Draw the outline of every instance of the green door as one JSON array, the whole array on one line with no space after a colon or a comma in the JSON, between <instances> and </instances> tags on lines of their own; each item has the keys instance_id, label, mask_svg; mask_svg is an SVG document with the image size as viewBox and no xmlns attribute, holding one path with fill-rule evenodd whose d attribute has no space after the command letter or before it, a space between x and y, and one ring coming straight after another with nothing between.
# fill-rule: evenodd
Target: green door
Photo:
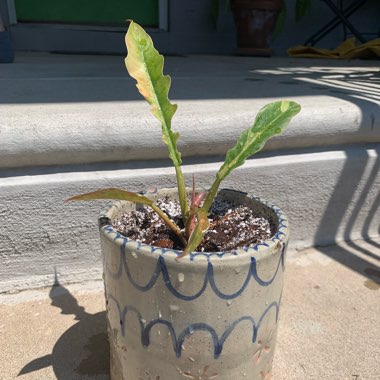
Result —
<instances>
[{"instance_id":1,"label":"green door","mask_svg":"<svg viewBox=\"0 0 380 380\"><path fill-rule=\"evenodd\" d=\"M17 19L20 22L34 22L75 24L90 25L102 25L115 26L126 25L126 20L131 19L145 26L158 27L158 0L57 0L15 0Z\"/></svg>"}]
</instances>

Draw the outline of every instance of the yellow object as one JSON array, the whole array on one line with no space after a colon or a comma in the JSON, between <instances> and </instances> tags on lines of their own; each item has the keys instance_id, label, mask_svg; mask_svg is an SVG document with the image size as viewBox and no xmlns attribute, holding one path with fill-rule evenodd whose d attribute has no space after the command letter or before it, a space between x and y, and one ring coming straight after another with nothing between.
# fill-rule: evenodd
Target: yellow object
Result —
<instances>
[{"instance_id":1,"label":"yellow object","mask_svg":"<svg viewBox=\"0 0 380 380\"><path fill-rule=\"evenodd\" d=\"M354 37L349 39L348 39L336 48L332 50L312 47L310 46L297 46L289 48L287 52L289 56L295 57L316 58L350 59L355 59L362 58L366 59L373 58L380 58L380 38L375 39L361 45L357 45Z\"/></svg>"}]
</instances>

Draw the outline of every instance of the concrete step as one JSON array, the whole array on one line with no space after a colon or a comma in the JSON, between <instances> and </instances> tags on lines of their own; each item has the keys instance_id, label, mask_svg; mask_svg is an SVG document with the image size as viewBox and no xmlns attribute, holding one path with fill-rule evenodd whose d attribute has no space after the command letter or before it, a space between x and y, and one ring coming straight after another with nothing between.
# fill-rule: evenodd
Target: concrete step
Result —
<instances>
[{"instance_id":1,"label":"concrete step","mask_svg":"<svg viewBox=\"0 0 380 380\"><path fill-rule=\"evenodd\" d=\"M175 171L160 161L153 162L149 161L123 165L83 166L13 170L0 180L0 213L2 220L0 254L2 262L0 269L0 292L15 289L23 289L48 284L55 267L61 275L63 283L101 277L101 261L98 237L97 219L100 211L111 202L102 201L64 204L64 199L76 194L106 187L121 187L136 191L156 187L175 187ZM273 202L283 209L290 221L291 233L291 250L300 249L314 245L328 245L338 241L374 237L378 236L380 220L379 204L380 174L379 147L363 147L359 145L333 151L285 154L276 157L264 156L249 160L224 181L223 187L254 193ZM221 162L212 161L208 163L187 164L183 168L185 176L189 179L193 173L199 186L209 187Z\"/></svg>"},{"instance_id":2,"label":"concrete step","mask_svg":"<svg viewBox=\"0 0 380 380\"><path fill-rule=\"evenodd\" d=\"M173 128L181 133L179 147L184 157L197 157L225 155L227 149L233 146L241 132L250 126L260 108L270 101L285 99L299 101L303 111L296 117L287 131L269 142L264 149L274 151L285 149L380 142L380 71L370 62L353 62L343 65L337 62L281 58L262 59L233 57L189 56L190 57L167 57L165 71L172 75L171 98L180 106L173 120ZM122 57L74 56L39 54L18 56L14 65L1 67L0 120L2 143L0 154L0 168L71 164L167 158L167 150L161 139L161 128L149 111L149 106L142 100L125 69Z\"/></svg>"}]
</instances>

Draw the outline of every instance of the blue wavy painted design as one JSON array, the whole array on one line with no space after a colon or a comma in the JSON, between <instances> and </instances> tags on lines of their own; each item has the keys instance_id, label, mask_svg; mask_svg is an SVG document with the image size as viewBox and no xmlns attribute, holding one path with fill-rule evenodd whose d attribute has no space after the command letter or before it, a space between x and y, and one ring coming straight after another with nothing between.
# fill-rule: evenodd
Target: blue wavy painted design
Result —
<instances>
[{"instance_id":1,"label":"blue wavy painted design","mask_svg":"<svg viewBox=\"0 0 380 380\"><path fill-rule=\"evenodd\" d=\"M234 330L236 326L242 322L247 321L251 322L252 328L252 343L255 343L257 339L259 329L263 320L273 307L275 311L277 324L281 300L281 296L278 302L275 301L268 305L259 319L256 323L253 317L249 316L243 316L231 323L219 337L215 329L207 323L192 323L177 335L172 323L162 318L154 319L146 324L141 314L134 306L127 305L122 310L117 300L112 295L108 294L107 298L107 302L112 301L116 306L118 310L120 318L120 323L122 335L125 336L125 321L128 313L132 312L137 315L141 329L141 344L145 347L149 347L150 343L150 332L155 325L163 325L167 327L171 337L174 351L177 357L181 357L183 344L187 337L198 331L204 331L209 333L214 347L213 354L215 359L218 359L222 352L223 348L225 342Z\"/></svg>"},{"instance_id":2,"label":"blue wavy painted design","mask_svg":"<svg viewBox=\"0 0 380 380\"><path fill-rule=\"evenodd\" d=\"M270 285L275 279L281 265L283 271L284 270L285 262L286 243L282 243L282 251L273 276L269 280L265 280L260 277L257 271L257 262L255 258L251 257L250 269L248 270L246 279L240 289L235 292L227 294L221 291L215 283L214 268L212 262L208 260L204 281L199 291L192 295L187 295L180 292L174 287L171 281L165 260L164 254L159 255L155 269L149 281L145 284L140 284L136 282L132 275L128 265L128 261L126 255L126 244L128 243L128 239L122 236L123 242L120 248L120 260L118 268L116 272L112 272L107 266L107 273L114 279L119 279L122 274L122 267L124 267L125 272L130 283L138 290L144 292L149 291L155 284L161 273L162 274L163 280L169 292L179 299L186 301L191 301L201 296L204 292L209 284L216 295L220 298L227 300L231 300L240 296L247 287L252 279L253 279L260 285L265 287ZM117 235L116 239L120 237ZM265 245L264 243L260 245Z\"/></svg>"}]
</instances>

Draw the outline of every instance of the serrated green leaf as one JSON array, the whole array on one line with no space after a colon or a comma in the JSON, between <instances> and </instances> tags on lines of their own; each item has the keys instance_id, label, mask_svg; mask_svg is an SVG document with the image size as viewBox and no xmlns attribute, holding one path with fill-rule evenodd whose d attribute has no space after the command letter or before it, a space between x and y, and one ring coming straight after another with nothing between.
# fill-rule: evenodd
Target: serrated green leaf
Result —
<instances>
[{"instance_id":1,"label":"serrated green leaf","mask_svg":"<svg viewBox=\"0 0 380 380\"><path fill-rule=\"evenodd\" d=\"M263 107L258 114L253 126L242 133L234 147L227 152L226 158L224 163L217 174L217 178L220 183L232 170L244 164L245 160L250 156L262 149L268 139L282 132L288 125L292 117L299 113L300 109L300 105L291 101L279 101L277 102L271 103Z\"/></svg>"},{"instance_id":2,"label":"serrated green leaf","mask_svg":"<svg viewBox=\"0 0 380 380\"><path fill-rule=\"evenodd\" d=\"M137 81L136 85L139 91L152 107L152 114L160 121L162 126L163 140L168 146L170 156L175 166L181 165L181 156L175 145L180 135L171 131L171 120L178 106L169 102L168 95L171 82L171 77L167 75L163 75L163 69L164 59L154 47L152 39L144 30L141 26L131 21L125 39L128 52L125 62L129 74Z\"/></svg>"},{"instance_id":3,"label":"serrated green leaf","mask_svg":"<svg viewBox=\"0 0 380 380\"><path fill-rule=\"evenodd\" d=\"M137 203L144 204L149 206L162 218L165 223L179 238L186 247L187 242L178 226L173 223L170 219L160 208L156 206L152 200L144 196L137 193L127 191L122 189L114 188L108 188L100 190L74 196L66 200L66 202L71 201L86 201L104 199L122 200Z\"/></svg>"},{"instance_id":4,"label":"serrated green leaf","mask_svg":"<svg viewBox=\"0 0 380 380\"><path fill-rule=\"evenodd\" d=\"M144 30L141 26L131 21L125 39L128 52L125 62L129 74L137 81L136 85L139 91L152 107L152 114L161 122L162 128L162 138L164 142L168 147L169 155L175 167L182 215L185 223L188 209L186 194L184 177L180 166L182 162L180 153L177 148L177 142L179 138L179 133L173 132L171 128L171 121L178 105L170 103L168 97L171 81L171 77L163 74L163 69L164 59L154 47L152 39Z\"/></svg>"},{"instance_id":5,"label":"serrated green leaf","mask_svg":"<svg viewBox=\"0 0 380 380\"><path fill-rule=\"evenodd\" d=\"M153 201L145 196L135 193L116 188L107 188L109 189L104 189L92 192L82 194L74 196L65 201L86 201L102 199L108 199L119 200L132 201L130 202L145 204L151 206L153 205Z\"/></svg>"},{"instance_id":6,"label":"serrated green leaf","mask_svg":"<svg viewBox=\"0 0 380 380\"><path fill-rule=\"evenodd\" d=\"M311 6L311 1L309 0L297 0L296 2L295 13L295 17L297 22L308 12Z\"/></svg>"}]
</instances>

